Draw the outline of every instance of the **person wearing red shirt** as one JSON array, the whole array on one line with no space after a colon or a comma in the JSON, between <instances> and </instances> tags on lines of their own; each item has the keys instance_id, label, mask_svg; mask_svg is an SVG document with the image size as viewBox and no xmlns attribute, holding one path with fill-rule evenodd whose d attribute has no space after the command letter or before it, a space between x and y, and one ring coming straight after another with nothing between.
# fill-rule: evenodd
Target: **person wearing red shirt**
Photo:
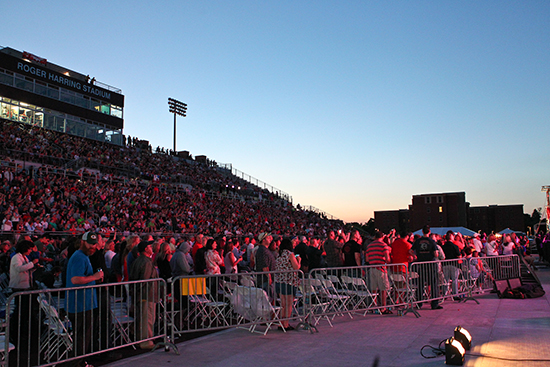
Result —
<instances>
[{"instance_id":1,"label":"person wearing red shirt","mask_svg":"<svg viewBox=\"0 0 550 367\"><path fill-rule=\"evenodd\" d=\"M407 234L405 231L401 231L398 236L398 238L393 241L390 246L392 250L391 251L391 264L406 264L406 266L398 266L397 270L402 273L406 273L408 265L412 259L411 258L409 251L413 245L407 241Z\"/></svg>"}]
</instances>

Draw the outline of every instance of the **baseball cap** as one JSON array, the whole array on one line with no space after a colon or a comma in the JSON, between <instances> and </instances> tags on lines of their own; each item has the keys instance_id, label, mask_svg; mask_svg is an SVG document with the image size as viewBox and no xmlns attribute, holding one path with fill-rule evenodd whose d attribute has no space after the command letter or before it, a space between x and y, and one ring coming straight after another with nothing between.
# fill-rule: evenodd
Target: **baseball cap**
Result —
<instances>
[{"instance_id":1,"label":"baseball cap","mask_svg":"<svg viewBox=\"0 0 550 367\"><path fill-rule=\"evenodd\" d=\"M138 245L138 252L140 252L140 253L145 251L146 247L154 243L154 241L141 241Z\"/></svg>"},{"instance_id":2,"label":"baseball cap","mask_svg":"<svg viewBox=\"0 0 550 367\"><path fill-rule=\"evenodd\" d=\"M90 244L95 244L98 242L98 238L96 233L91 232L87 232L83 234L82 239L84 241Z\"/></svg>"},{"instance_id":3,"label":"baseball cap","mask_svg":"<svg viewBox=\"0 0 550 367\"><path fill-rule=\"evenodd\" d=\"M268 232L265 232L261 233L258 237L258 241L261 242L267 237L271 235L272 234Z\"/></svg>"}]
</instances>

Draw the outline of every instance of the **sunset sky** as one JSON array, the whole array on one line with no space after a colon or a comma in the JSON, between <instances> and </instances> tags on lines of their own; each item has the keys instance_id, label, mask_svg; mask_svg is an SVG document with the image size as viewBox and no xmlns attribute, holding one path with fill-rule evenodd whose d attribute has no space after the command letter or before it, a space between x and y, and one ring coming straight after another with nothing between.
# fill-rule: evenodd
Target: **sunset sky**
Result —
<instances>
[{"instance_id":1,"label":"sunset sky","mask_svg":"<svg viewBox=\"0 0 550 367\"><path fill-rule=\"evenodd\" d=\"M168 110L168 96L188 103L188 117L178 117L176 148L228 164L291 195L295 204L311 205L346 221L366 222L376 211L407 208L414 194L464 191L472 206L522 204L527 214L546 204L541 186L550 184L548 153L550 113L550 1L155 1L21 1L2 4L4 16L0 25L0 46L26 51L121 89L125 95L124 134L147 140L154 146L173 148L173 117Z\"/></svg>"}]
</instances>

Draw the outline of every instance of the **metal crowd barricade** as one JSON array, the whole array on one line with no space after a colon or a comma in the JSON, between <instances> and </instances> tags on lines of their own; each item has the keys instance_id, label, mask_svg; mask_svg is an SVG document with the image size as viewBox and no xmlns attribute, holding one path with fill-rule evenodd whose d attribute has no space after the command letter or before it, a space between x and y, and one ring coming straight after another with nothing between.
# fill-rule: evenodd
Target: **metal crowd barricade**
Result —
<instances>
[{"instance_id":1,"label":"metal crowd barricade","mask_svg":"<svg viewBox=\"0 0 550 367\"><path fill-rule=\"evenodd\" d=\"M422 303L431 302L433 308L440 302L448 298L453 298L464 297L468 292L468 281L469 277L468 264L464 259L454 259L452 260L447 260L423 262L416 262L411 264L409 269L410 287L414 290L413 294L414 298L411 303L411 306L416 305L420 308Z\"/></svg>"},{"instance_id":2,"label":"metal crowd barricade","mask_svg":"<svg viewBox=\"0 0 550 367\"><path fill-rule=\"evenodd\" d=\"M39 365L48 366L82 359L87 360L92 356L128 346L137 347L150 342L149 346L169 345L165 314L157 311L158 305L166 301L166 282L161 279L148 280L59 289L44 289L14 293L8 298L6 312L6 332L3 348L11 341L14 347L12 351L5 354L4 365L15 366L32 366Z\"/></svg>"},{"instance_id":3,"label":"metal crowd barricade","mask_svg":"<svg viewBox=\"0 0 550 367\"><path fill-rule=\"evenodd\" d=\"M494 280L498 280L516 278L520 278L520 261L518 255L502 255L498 256L487 256L479 258L484 261L484 267L486 266L487 271L491 274Z\"/></svg>"},{"instance_id":4,"label":"metal crowd barricade","mask_svg":"<svg viewBox=\"0 0 550 367\"><path fill-rule=\"evenodd\" d=\"M420 307L420 303L431 302L436 303L452 297L459 297L461 301L471 299L479 303L472 295L481 293L487 290L493 289L495 280L515 278L520 278L520 264L518 255L502 255L497 256L462 258L463 259L411 263L409 270L410 286L414 291L410 307Z\"/></svg>"},{"instance_id":5,"label":"metal crowd barricade","mask_svg":"<svg viewBox=\"0 0 550 367\"><path fill-rule=\"evenodd\" d=\"M283 307L283 298L276 289L276 278L293 275L302 283L304 276L300 270L294 271L227 274L203 275L186 276L173 278L171 282L170 292L163 306L167 316L167 321L170 328L170 339L172 343L180 335L187 333L205 330L218 330L233 327L243 327L252 332L259 332L265 335L273 325L283 328L283 321L292 320L300 322L305 318L302 295L298 291L293 298L291 307ZM289 315L283 313L290 308Z\"/></svg>"},{"instance_id":6,"label":"metal crowd barricade","mask_svg":"<svg viewBox=\"0 0 550 367\"><path fill-rule=\"evenodd\" d=\"M380 313L383 308L385 312L396 311L399 315L405 309L409 302L411 291L409 287L407 268L405 264L387 264L356 267L339 267L314 269L309 272L309 277L305 279L301 287L303 292L307 294L308 322L314 326L318 325L320 321L326 321L331 327L334 316L346 315L352 318L355 314Z\"/></svg>"}]
</instances>

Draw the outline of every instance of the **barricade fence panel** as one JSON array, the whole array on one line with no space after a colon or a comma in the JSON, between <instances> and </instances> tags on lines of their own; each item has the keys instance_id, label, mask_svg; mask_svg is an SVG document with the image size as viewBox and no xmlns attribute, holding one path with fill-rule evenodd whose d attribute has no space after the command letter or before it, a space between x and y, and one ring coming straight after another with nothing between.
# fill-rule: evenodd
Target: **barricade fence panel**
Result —
<instances>
[{"instance_id":1,"label":"barricade fence panel","mask_svg":"<svg viewBox=\"0 0 550 367\"><path fill-rule=\"evenodd\" d=\"M164 308L167 314L167 321L171 328L171 340L175 340L178 335L195 331L223 329L230 327L244 327L253 332L261 332L266 334L272 326L283 327L284 322L293 320L299 322L304 319L303 301L297 287L303 280L304 276L302 272L298 270L290 271L229 274L201 275L172 278L170 293ZM260 323L266 326L259 328Z\"/></svg>"},{"instance_id":2,"label":"barricade fence panel","mask_svg":"<svg viewBox=\"0 0 550 367\"><path fill-rule=\"evenodd\" d=\"M352 318L354 314L381 313L390 313L394 310L402 309L407 305L410 294L408 283L407 266L403 264L387 264L385 265L375 265L356 267L339 267L314 269L309 272L309 276L301 286L301 290L307 294L308 300L308 319L314 326L323 320L332 325L331 320L338 315L348 315Z\"/></svg>"},{"instance_id":3,"label":"barricade fence panel","mask_svg":"<svg viewBox=\"0 0 550 367\"><path fill-rule=\"evenodd\" d=\"M57 289L44 289L14 293L8 299L6 311L6 342L10 341L15 347L5 358L5 365L18 366L54 365L64 362L74 361L127 346L152 348L155 342L166 342L168 338L165 314L159 308L166 296L166 282L160 278L150 280Z\"/></svg>"}]
</instances>

